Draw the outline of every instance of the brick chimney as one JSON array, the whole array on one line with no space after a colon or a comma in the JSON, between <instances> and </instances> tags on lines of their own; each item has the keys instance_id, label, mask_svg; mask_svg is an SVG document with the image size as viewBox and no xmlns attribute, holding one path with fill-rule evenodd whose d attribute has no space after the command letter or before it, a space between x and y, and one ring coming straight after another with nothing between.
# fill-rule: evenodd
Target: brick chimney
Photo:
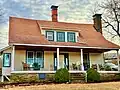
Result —
<instances>
[{"instance_id":1,"label":"brick chimney","mask_svg":"<svg viewBox=\"0 0 120 90\"><path fill-rule=\"evenodd\" d=\"M102 26L101 15L103 14L97 14L93 15L93 17L94 25L93 25L97 32L100 32L102 35Z\"/></svg>"},{"instance_id":2,"label":"brick chimney","mask_svg":"<svg viewBox=\"0 0 120 90\"><path fill-rule=\"evenodd\" d=\"M57 22L58 20L57 16L58 16L57 10L58 6L51 5L53 6L51 6L52 12L51 10L52 14L52 20L53 22Z\"/></svg>"}]
</instances>

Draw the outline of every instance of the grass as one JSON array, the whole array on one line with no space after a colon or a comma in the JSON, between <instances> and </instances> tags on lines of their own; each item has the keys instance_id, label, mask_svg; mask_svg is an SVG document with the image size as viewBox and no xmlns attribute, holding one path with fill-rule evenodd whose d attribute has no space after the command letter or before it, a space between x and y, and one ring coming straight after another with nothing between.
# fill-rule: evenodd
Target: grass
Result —
<instances>
[{"instance_id":1,"label":"grass","mask_svg":"<svg viewBox=\"0 0 120 90\"><path fill-rule=\"evenodd\" d=\"M39 85L25 86L12 86L14 87L9 86L5 87L6 88L0 89L1 90L120 90L120 82L108 82L104 83L95 83L81 84L53 84L43 85Z\"/></svg>"}]
</instances>

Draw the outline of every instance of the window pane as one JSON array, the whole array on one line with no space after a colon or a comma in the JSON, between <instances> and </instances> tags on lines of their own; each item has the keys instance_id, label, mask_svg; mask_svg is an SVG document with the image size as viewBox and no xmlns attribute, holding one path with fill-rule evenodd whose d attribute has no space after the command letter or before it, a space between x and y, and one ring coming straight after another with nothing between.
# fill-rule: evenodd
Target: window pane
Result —
<instances>
[{"instance_id":1,"label":"window pane","mask_svg":"<svg viewBox=\"0 0 120 90\"><path fill-rule=\"evenodd\" d=\"M33 58L33 52L28 52L28 58Z\"/></svg>"},{"instance_id":2,"label":"window pane","mask_svg":"<svg viewBox=\"0 0 120 90\"><path fill-rule=\"evenodd\" d=\"M42 58L43 57L43 53L41 52L37 52L37 58Z\"/></svg>"},{"instance_id":3,"label":"window pane","mask_svg":"<svg viewBox=\"0 0 120 90\"><path fill-rule=\"evenodd\" d=\"M27 52L28 56L27 54L27 64L33 64L34 62L34 52Z\"/></svg>"},{"instance_id":4,"label":"window pane","mask_svg":"<svg viewBox=\"0 0 120 90\"><path fill-rule=\"evenodd\" d=\"M4 54L3 61L4 59L3 64L4 67L9 67L10 65L10 59L11 61L10 56L11 58L10 54Z\"/></svg>"},{"instance_id":5,"label":"window pane","mask_svg":"<svg viewBox=\"0 0 120 90\"><path fill-rule=\"evenodd\" d=\"M69 34L69 39L70 41L74 41L74 34Z\"/></svg>"},{"instance_id":6,"label":"window pane","mask_svg":"<svg viewBox=\"0 0 120 90\"><path fill-rule=\"evenodd\" d=\"M72 33L68 32L68 42L75 42L75 33Z\"/></svg>"},{"instance_id":7,"label":"window pane","mask_svg":"<svg viewBox=\"0 0 120 90\"><path fill-rule=\"evenodd\" d=\"M35 62L37 62L39 64L41 68L44 67L44 61L43 56L43 52L39 52L41 51L37 52L36 53L36 57Z\"/></svg>"},{"instance_id":8,"label":"window pane","mask_svg":"<svg viewBox=\"0 0 120 90\"><path fill-rule=\"evenodd\" d=\"M50 41L54 41L54 32L52 31L47 31L46 34L47 39Z\"/></svg>"},{"instance_id":9,"label":"window pane","mask_svg":"<svg viewBox=\"0 0 120 90\"><path fill-rule=\"evenodd\" d=\"M57 41L63 41L64 43L65 39L65 33L63 32L57 32Z\"/></svg>"},{"instance_id":10,"label":"window pane","mask_svg":"<svg viewBox=\"0 0 120 90\"><path fill-rule=\"evenodd\" d=\"M34 62L35 61L31 58L28 58L27 60L27 64L28 64L32 65Z\"/></svg>"}]
</instances>

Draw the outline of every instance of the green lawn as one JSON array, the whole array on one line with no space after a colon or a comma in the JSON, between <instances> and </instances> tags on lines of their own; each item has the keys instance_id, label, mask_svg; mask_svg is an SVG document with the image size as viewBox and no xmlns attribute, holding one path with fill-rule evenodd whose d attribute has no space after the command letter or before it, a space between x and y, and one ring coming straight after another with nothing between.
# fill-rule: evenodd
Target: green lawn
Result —
<instances>
[{"instance_id":1,"label":"green lawn","mask_svg":"<svg viewBox=\"0 0 120 90\"><path fill-rule=\"evenodd\" d=\"M5 89L0 89L1 90L120 90L120 82L108 82L106 83L98 83L84 84L53 84L43 85L39 85L25 86L18 86L10 87L11 86L7 87L3 88Z\"/></svg>"}]
</instances>

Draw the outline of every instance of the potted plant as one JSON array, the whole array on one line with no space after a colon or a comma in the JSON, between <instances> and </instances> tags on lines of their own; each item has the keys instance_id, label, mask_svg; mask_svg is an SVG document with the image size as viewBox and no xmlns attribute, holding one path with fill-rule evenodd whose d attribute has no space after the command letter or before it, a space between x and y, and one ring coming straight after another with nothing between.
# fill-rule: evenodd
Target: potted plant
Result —
<instances>
[{"instance_id":1,"label":"potted plant","mask_svg":"<svg viewBox=\"0 0 120 90\"><path fill-rule=\"evenodd\" d=\"M36 70L40 70L40 65L37 63L33 63L33 69Z\"/></svg>"}]
</instances>

